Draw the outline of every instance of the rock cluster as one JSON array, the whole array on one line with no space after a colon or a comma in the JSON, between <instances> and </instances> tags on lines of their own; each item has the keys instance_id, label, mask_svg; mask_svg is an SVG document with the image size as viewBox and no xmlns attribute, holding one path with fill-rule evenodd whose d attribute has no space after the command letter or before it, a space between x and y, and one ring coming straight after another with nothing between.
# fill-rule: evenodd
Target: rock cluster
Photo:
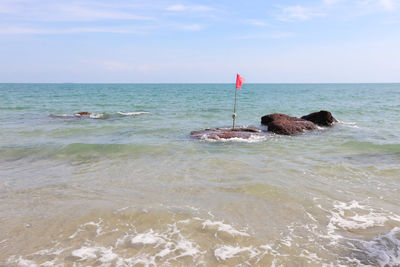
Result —
<instances>
[{"instance_id":1,"label":"rock cluster","mask_svg":"<svg viewBox=\"0 0 400 267\"><path fill-rule=\"evenodd\" d=\"M268 131L278 134L287 135L291 135L298 134L303 132L317 129L317 125L324 126L332 126L337 120L333 117L331 113L327 111L321 110L322 111L312 113L304 116L300 118L288 116L288 115L277 113L266 115L261 118L261 124L268 126Z\"/></svg>"},{"instance_id":2,"label":"rock cluster","mask_svg":"<svg viewBox=\"0 0 400 267\"><path fill-rule=\"evenodd\" d=\"M300 133L305 131L314 130L317 128L315 124L309 121L302 119L278 113L273 113L275 114L271 114L261 117L261 124L268 126L268 131L278 134L287 135L291 135Z\"/></svg>"},{"instance_id":3,"label":"rock cluster","mask_svg":"<svg viewBox=\"0 0 400 267\"><path fill-rule=\"evenodd\" d=\"M317 125L322 126L331 126L337 121L329 111L321 110L321 111L312 113L299 118L289 116L285 114L275 113L266 115L261 118L261 124L268 126L268 132L272 132L276 134L287 135L293 135L317 129ZM191 137L198 139L218 140L223 139L230 139L235 138L248 139L253 136L261 136L266 134L265 132L253 127L239 127L234 129L228 128L205 129L205 130L191 132Z\"/></svg>"}]
</instances>

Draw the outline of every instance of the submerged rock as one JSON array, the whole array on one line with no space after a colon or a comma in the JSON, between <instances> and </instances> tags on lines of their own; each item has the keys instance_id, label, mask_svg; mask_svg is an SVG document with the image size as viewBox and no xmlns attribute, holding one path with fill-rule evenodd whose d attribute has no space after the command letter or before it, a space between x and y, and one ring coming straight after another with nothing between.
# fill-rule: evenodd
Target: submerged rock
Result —
<instances>
[{"instance_id":1,"label":"submerged rock","mask_svg":"<svg viewBox=\"0 0 400 267\"><path fill-rule=\"evenodd\" d=\"M318 125L323 126L332 126L337 120L332 116L331 112L323 110L322 110L318 112L311 113L302 117L301 118L312 122Z\"/></svg>"},{"instance_id":2,"label":"submerged rock","mask_svg":"<svg viewBox=\"0 0 400 267\"><path fill-rule=\"evenodd\" d=\"M191 132L191 136L192 138L201 139L208 139L215 140L226 139L239 138L244 139L248 139L253 136L261 136L265 134L260 130L259 129L252 127L240 127L233 129L225 128L207 129L199 131L193 131Z\"/></svg>"},{"instance_id":3,"label":"submerged rock","mask_svg":"<svg viewBox=\"0 0 400 267\"><path fill-rule=\"evenodd\" d=\"M261 118L261 124L269 126L267 130L277 134L288 135L292 135L301 133L305 131L314 130L318 128L313 122L299 118L286 115L286 114L275 113L273 114L266 115Z\"/></svg>"}]
</instances>

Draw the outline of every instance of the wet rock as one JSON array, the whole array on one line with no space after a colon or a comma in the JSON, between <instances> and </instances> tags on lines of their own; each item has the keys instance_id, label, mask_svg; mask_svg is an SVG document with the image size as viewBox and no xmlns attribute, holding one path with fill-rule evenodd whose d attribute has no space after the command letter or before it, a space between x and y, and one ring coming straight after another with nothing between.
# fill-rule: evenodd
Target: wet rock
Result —
<instances>
[{"instance_id":1,"label":"wet rock","mask_svg":"<svg viewBox=\"0 0 400 267\"><path fill-rule=\"evenodd\" d=\"M261 118L261 124L268 126L268 131L278 134L287 135L291 135L298 134L303 132L317 129L317 126L313 122L299 118L286 115L286 114L275 113L273 114L266 115Z\"/></svg>"},{"instance_id":2,"label":"wet rock","mask_svg":"<svg viewBox=\"0 0 400 267\"><path fill-rule=\"evenodd\" d=\"M301 118L312 122L318 125L323 126L332 126L337 120L332 116L331 112L323 110L322 110L318 112L311 113L302 117Z\"/></svg>"},{"instance_id":3,"label":"wet rock","mask_svg":"<svg viewBox=\"0 0 400 267\"><path fill-rule=\"evenodd\" d=\"M79 112L74 115L81 116L90 116L90 114L92 113L88 112L84 111L86 112Z\"/></svg>"},{"instance_id":4,"label":"wet rock","mask_svg":"<svg viewBox=\"0 0 400 267\"><path fill-rule=\"evenodd\" d=\"M207 129L199 131L193 131L191 132L191 136L192 138L201 139L209 139L213 140L228 139L235 138L248 139L253 136L260 136L265 134L260 130L259 129L252 127L238 127L234 129L225 128Z\"/></svg>"}]
</instances>

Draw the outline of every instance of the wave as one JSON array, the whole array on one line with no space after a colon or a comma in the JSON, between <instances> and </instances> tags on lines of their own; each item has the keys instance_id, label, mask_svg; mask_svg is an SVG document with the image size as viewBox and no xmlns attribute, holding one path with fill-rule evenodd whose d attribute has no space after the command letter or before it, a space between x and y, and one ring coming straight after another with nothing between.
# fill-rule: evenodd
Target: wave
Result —
<instances>
[{"instance_id":1,"label":"wave","mask_svg":"<svg viewBox=\"0 0 400 267\"><path fill-rule=\"evenodd\" d=\"M74 114L50 114L49 116L53 118L83 118L100 119L105 119L110 117L110 115L106 113L91 113L87 115L83 115L78 113Z\"/></svg>"},{"instance_id":2,"label":"wave","mask_svg":"<svg viewBox=\"0 0 400 267\"><path fill-rule=\"evenodd\" d=\"M400 228L396 227L369 240L355 239L350 230L360 230L382 225L383 220L376 220L369 224L365 224L371 217L369 213L397 222L399 218L383 210L377 211L368 205L357 201L345 202L336 201L331 209L324 209L330 216L335 227L331 233L326 234L323 220L318 220L306 211L310 220L291 224L275 238L267 240L243 227L218 219L210 212L202 211L193 207L188 207L177 213L173 212L174 208L165 210L153 209L138 210L130 207L124 207L111 212L90 214L91 221L87 215L71 223L71 227L55 234L51 232L45 234L53 237L48 243L37 246L25 254L9 254L6 259L7 265L38 265L43 266L62 265L66 259L77 264L109 266L132 266L136 265L155 266L178 266L216 265L233 266L242 263L251 266L280 266L295 261L301 265L336 266L398 266L400 258ZM5 240L3 245L7 245L13 240ZM361 217L355 217L359 212Z\"/></svg>"},{"instance_id":3,"label":"wave","mask_svg":"<svg viewBox=\"0 0 400 267\"><path fill-rule=\"evenodd\" d=\"M243 230L239 230L230 224L194 216L180 214L181 219L175 220L173 215L145 210L133 213L125 208L115 211L108 219L101 217L95 220L81 223L66 237L60 237L39 250L27 255L13 255L9 256L6 263L11 265L15 264L25 266L49 266L63 264L67 258L74 263L83 263L87 265L99 264L103 266L133 266L137 265L152 266L192 266L205 264L206 259L214 256L219 263L224 264L235 258L246 259L250 262L256 263L258 257L262 257L266 250L258 247L234 245L242 238L250 238L250 234ZM219 243L215 248L210 248L208 242L205 243L198 239L204 237ZM156 222L150 227L144 228L137 224L143 220ZM225 243L221 238L226 239Z\"/></svg>"},{"instance_id":4,"label":"wave","mask_svg":"<svg viewBox=\"0 0 400 267\"><path fill-rule=\"evenodd\" d=\"M357 126L356 122L346 122L338 120L338 122L339 124L354 128L359 128L359 126Z\"/></svg>"},{"instance_id":5,"label":"wave","mask_svg":"<svg viewBox=\"0 0 400 267\"><path fill-rule=\"evenodd\" d=\"M48 116L55 118L72 118L77 117L73 114L51 114Z\"/></svg>"},{"instance_id":6,"label":"wave","mask_svg":"<svg viewBox=\"0 0 400 267\"><path fill-rule=\"evenodd\" d=\"M49 116L53 118L77 118L82 119L86 118L95 119L106 119L120 117L132 116L136 116L145 114L149 114L151 112L141 111L134 111L130 112L126 112L106 113L94 113L82 114L78 113L72 114L50 114Z\"/></svg>"},{"instance_id":7,"label":"wave","mask_svg":"<svg viewBox=\"0 0 400 267\"><path fill-rule=\"evenodd\" d=\"M370 205L368 199L361 202L354 200L349 202L337 201L333 201L333 207L329 209L323 209L320 204L318 206L329 214L329 221L327 227L327 235L320 234L321 237L327 238L334 247L340 247L344 250L348 251L347 254L341 257L341 261L347 264L362 266L398 266L400 263L400 228L392 225L398 225L400 221L400 216L382 208L375 208ZM387 233L378 235L371 240L364 240L362 237L367 233L375 232L378 229L387 229L388 226L393 228Z\"/></svg>"},{"instance_id":8,"label":"wave","mask_svg":"<svg viewBox=\"0 0 400 267\"><path fill-rule=\"evenodd\" d=\"M89 116L89 118L96 119L106 119L110 117L111 116L106 113L101 113L97 114L95 113L91 113Z\"/></svg>"},{"instance_id":9,"label":"wave","mask_svg":"<svg viewBox=\"0 0 400 267\"><path fill-rule=\"evenodd\" d=\"M395 227L389 232L385 234L380 235L372 240L370 241L362 241L357 247L370 259L371 263L375 264L379 266L400 266L400 227Z\"/></svg>"},{"instance_id":10,"label":"wave","mask_svg":"<svg viewBox=\"0 0 400 267\"><path fill-rule=\"evenodd\" d=\"M149 112L141 111L137 111L139 112L118 112L116 113L124 116L133 116L145 114L149 114Z\"/></svg>"}]
</instances>

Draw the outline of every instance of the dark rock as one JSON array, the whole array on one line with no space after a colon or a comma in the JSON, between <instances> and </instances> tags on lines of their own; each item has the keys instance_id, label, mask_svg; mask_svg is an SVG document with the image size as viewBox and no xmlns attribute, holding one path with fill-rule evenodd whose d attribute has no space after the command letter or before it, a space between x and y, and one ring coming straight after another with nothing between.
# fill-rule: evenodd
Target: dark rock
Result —
<instances>
[{"instance_id":1,"label":"dark rock","mask_svg":"<svg viewBox=\"0 0 400 267\"><path fill-rule=\"evenodd\" d=\"M91 113L89 112L79 112L74 115L83 116L90 116Z\"/></svg>"},{"instance_id":2,"label":"dark rock","mask_svg":"<svg viewBox=\"0 0 400 267\"><path fill-rule=\"evenodd\" d=\"M289 116L284 114L275 113L273 114L266 115L261 118L261 124L268 126L268 130L277 134L288 135L292 135L301 133L305 131L314 130L318 127L312 122L302 119L294 117Z\"/></svg>"},{"instance_id":3,"label":"dark rock","mask_svg":"<svg viewBox=\"0 0 400 267\"><path fill-rule=\"evenodd\" d=\"M253 136L259 136L266 135L259 130L259 129L252 127L238 127L234 129L221 128L211 129L207 129L199 131L193 131L191 132L191 136L192 138L201 139L209 139L213 140L228 139L235 138L248 139Z\"/></svg>"},{"instance_id":4,"label":"dark rock","mask_svg":"<svg viewBox=\"0 0 400 267\"><path fill-rule=\"evenodd\" d=\"M301 118L312 122L318 125L323 126L332 126L337 120L332 116L331 112L323 110L320 110L322 111L312 113L304 116L302 117Z\"/></svg>"}]
</instances>

